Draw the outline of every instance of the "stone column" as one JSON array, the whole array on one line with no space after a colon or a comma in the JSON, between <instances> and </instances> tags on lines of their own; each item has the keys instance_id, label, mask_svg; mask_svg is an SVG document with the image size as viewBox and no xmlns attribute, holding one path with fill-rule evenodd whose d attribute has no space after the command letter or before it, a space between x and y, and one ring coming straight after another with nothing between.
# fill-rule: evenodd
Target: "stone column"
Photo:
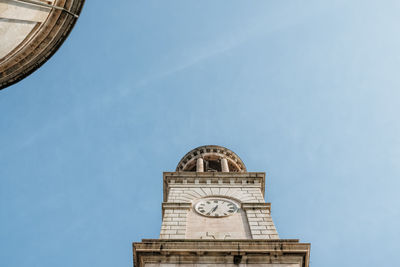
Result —
<instances>
[{"instance_id":1,"label":"stone column","mask_svg":"<svg viewBox=\"0 0 400 267\"><path fill-rule=\"evenodd\" d=\"M226 158L222 158L221 161L221 166L222 172L229 172L229 170L228 163Z\"/></svg>"},{"instance_id":2,"label":"stone column","mask_svg":"<svg viewBox=\"0 0 400 267\"><path fill-rule=\"evenodd\" d=\"M163 217L160 234L160 239L184 239L186 234L187 216L190 209L191 205L190 203L172 203L164 202L162 205L163 213Z\"/></svg>"},{"instance_id":3,"label":"stone column","mask_svg":"<svg viewBox=\"0 0 400 267\"><path fill-rule=\"evenodd\" d=\"M270 203L243 203L242 208L246 213L252 237L252 239L279 239L277 231L270 215Z\"/></svg>"},{"instance_id":4,"label":"stone column","mask_svg":"<svg viewBox=\"0 0 400 267\"><path fill-rule=\"evenodd\" d=\"M196 171L199 172L204 172L204 165L203 158L198 158L196 164Z\"/></svg>"}]
</instances>

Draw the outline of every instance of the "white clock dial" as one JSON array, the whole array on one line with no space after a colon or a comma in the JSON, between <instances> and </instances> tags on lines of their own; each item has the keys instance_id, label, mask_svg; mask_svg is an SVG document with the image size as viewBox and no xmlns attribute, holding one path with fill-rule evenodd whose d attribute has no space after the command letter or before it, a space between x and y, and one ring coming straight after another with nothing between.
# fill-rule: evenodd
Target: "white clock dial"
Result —
<instances>
[{"instance_id":1,"label":"white clock dial","mask_svg":"<svg viewBox=\"0 0 400 267\"><path fill-rule=\"evenodd\" d=\"M238 206L233 202L229 200L225 199L210 198L206 199L203 199L198 202L195 206L195 211L204 216L215 217L221 217L228 216L233 214L238 210Z\"/></svg>"}]
</instances>

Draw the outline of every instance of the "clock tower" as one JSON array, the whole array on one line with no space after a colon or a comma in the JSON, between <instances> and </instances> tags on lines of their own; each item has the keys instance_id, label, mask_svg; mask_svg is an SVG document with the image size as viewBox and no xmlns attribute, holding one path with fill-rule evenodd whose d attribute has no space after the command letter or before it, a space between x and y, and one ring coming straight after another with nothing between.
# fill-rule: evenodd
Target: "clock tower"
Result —
<instances>
[{"instance_id":1,"label":"clock tower","mask_svg":"<svg viewBox=\"0 0 400 267\"><path fill-rule=\"evenodd\" d=\"M134 267L234 267L240 265L248 267L309 267L310 244L299 243L298 239L280 239L271 216L271 204L264 201L265 181L265 172L247 172L245 165L239 157L229 149L219 146L202 146L192 150L185 155L178 164L175 172L167 172L163 174L164 199L162 205L162 223L159 239L145 239L138 243L133 243Z\"/></svg>"}]
</instances>

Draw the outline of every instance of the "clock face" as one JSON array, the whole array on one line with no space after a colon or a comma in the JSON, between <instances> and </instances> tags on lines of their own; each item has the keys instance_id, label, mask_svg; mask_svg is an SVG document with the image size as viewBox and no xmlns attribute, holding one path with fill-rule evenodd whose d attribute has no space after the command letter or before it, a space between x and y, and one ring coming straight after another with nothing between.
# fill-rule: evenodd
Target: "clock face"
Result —
<instances>
[{"instance_id":1,"label":"clock face","mask_svg":"<svg viewBox=\"0 0 400 267\"><path fill-rule=\"evenodd\" d=\"M195 206L195 211L204 216L213 217L223 217L231 215L237 212L238 208L237 204L227 199L213 198L209 198L207 199L203 199L198 202Z\"/></svg>"}]
</instances>

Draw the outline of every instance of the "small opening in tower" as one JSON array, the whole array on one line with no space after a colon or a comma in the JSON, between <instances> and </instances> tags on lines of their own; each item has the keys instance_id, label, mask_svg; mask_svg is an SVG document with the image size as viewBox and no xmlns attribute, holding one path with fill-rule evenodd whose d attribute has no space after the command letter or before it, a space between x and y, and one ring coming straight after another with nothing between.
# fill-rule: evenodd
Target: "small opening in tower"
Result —
<instances>
[{"instance_id":1,"label":"small opening in tower","mask_svg":"<svg viewBox=\"0 0 400 267\"><path fill-rule=\"evenodd\" d=\"M222 171L221 166L221 164L219 160L208 160L210 161L206 161L205 171L208 172L220 172Z\"/></svg>"}]
</instances>

